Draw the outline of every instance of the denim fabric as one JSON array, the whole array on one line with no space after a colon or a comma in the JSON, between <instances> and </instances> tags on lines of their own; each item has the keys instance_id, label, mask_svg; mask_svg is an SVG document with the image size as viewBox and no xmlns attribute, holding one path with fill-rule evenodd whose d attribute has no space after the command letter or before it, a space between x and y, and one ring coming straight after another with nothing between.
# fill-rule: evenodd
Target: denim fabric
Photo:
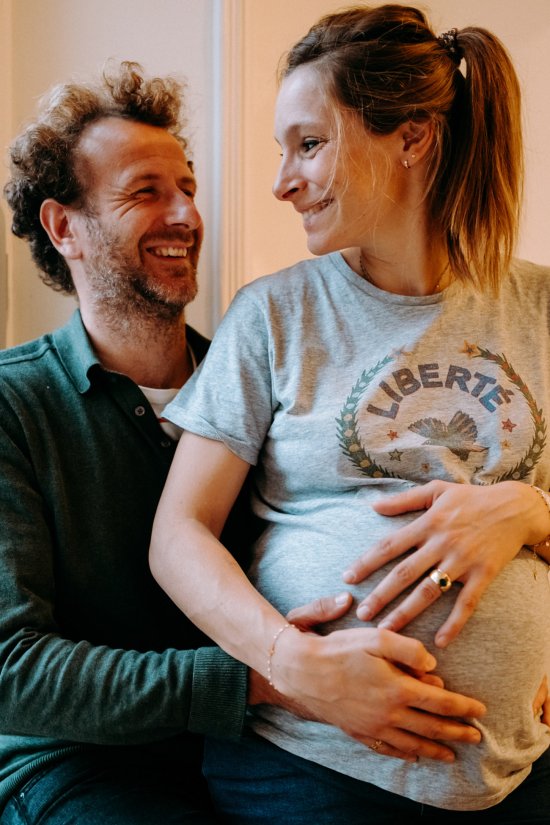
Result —
<instances>
[{"instance_id":1,"label":"denim fabric","mask_svg":"<svg viewBox=\"0 0 550 825\"><path fill-rule=\"evenodd\" d=\"M495 825L550 825L550 749L536 762L531 773L524 783L499 804L483 811L454 811L439 809L409 800L302 759L282 750L263 739L250 735L239 743L207 740L204 769L215 805L225 822L237 825L283 825L376 825L403 821L409 825L429 823L485 823Z\"/></svg>"},{"instance_id":2,"label":"denim fabric","mask_svg":"<svg viewBox=\"0 0 550 825\"><path fill-rule=\"evenodd\" d=\"M221 821L213 814L205 783L197 770L181 764L168 764L164 761L146 763L131 759L123 763L106 753L100 760L97 755L78 754L35 774L9 801L0 818L0 825L182 825L189 823L215 825Z\"/></svg>"}]
</instances>

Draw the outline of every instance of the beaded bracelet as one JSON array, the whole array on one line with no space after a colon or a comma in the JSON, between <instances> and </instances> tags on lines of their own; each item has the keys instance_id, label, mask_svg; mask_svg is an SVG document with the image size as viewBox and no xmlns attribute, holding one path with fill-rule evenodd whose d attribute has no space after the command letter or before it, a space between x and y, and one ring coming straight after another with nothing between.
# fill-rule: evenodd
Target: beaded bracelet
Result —
<instances>
[{"instance_id":1,"label":"beaded bracelet","mask_svg":"<svg viewBox=\"0 0 550 825\"><path fill-rule=\"evenodd\" d=\"M286 623L278 629L273 638L270 648L268 652L267 669L267 677L269 685L276 690L272 678L272 658L274 654L277 641L284 631L291 627L295 626L289 623Z\"/></svg>"},{"instance_id":2,"label":"beaded bracelet","mask_svg":"<svg viewBox=\"0 0 550 825\"><path fill-rule=\"evenodd\" d=\"M533 490L539 495L544 502L548 511L550 516L550 494L544 491L540 488L534 485L530 485ZM538 558L537 549L543 547L550 548L550 533L545 538L535 544L529 546L534 555Z\"/></svg>"}]
</instances>

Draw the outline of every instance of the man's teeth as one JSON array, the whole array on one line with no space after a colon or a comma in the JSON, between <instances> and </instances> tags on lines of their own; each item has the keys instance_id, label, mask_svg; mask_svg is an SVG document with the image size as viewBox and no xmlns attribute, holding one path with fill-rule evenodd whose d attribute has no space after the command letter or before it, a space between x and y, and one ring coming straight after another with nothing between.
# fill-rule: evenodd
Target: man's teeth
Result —
<instances>
[{"instance_id":1,"label":"man's teeth","mask_svg":"<svg viewBox=\"0 0 550 825\"><path fill-rule=\"evenodd\" d=\"M154 248L152 251L153 254L160 257L178 257L183 258L187 257L188 251L186 247L164 247L160 248Z\"/></svg>"}]
</instances>

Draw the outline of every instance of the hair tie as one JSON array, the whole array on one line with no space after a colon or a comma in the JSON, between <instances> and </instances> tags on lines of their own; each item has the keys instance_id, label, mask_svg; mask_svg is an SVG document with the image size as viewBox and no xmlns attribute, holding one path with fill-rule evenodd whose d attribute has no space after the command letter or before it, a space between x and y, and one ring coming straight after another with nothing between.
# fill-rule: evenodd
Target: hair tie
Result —
<instances>
[{"instance_id":1,"label":"hair tie","mask_svg":"<svg viewBox=\"0 0 550 825\"><path fill-rule=\"evenodd\" d=\"M457 40L458 30L453 28L443 33L436 38L438 42L447 53L457 67L460 64L462 55L461 54Z\"/></svg>"}]
</instances>

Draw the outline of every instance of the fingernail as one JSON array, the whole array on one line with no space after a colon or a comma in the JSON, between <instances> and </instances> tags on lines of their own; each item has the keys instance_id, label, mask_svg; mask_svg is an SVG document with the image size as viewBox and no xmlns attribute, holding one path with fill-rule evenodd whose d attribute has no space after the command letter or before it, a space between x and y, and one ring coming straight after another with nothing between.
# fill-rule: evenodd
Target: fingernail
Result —
<instances>
[{"instance_id":1,"label":"fingernail","mask_svg":"<svg viewBox=\"0 0 550 825\"><path fill-rule=\"evenodd\" d=\"M355 576L352 570L346 570L342 575L343 580L348 583L355 583Z\"/></svg>"},{"instance_id":2,"label":"fingernail","mask_svg":"<svg viewBox=\"0 0 550 825\"><path fill-rule=\"evenodd\" d=\"M385 619L378 623L378 628L385 629L392 629L393 625L392 626L392 622L387 619Z\"/></svg>"},{"instance_id":3,"label":"fingernail","mask_svg":"<svg viewBox=\"0 0 550 825\"><path fill-rule=\"evenodd\" d=\"M437 663L437 662L436 658L431 654L429 652L426 656L426 670L432 670L436 667Z\"/></svg>"},{"instance_id":4,"label":"fingernail","mask_svg":"<svg viewBox=\"0 0 550 825\"><path fill-rule=\"evenodd\" d=\"M455 755L451 753L450 753L442 755L443 761L450 763L453 763L455 760Z\"/></svg>"},{"instance_id":5,"label":"fingernail","mask_svg":"<svg viewBox=\"0 0 550 825\"><path fill-rule=\"evenodd\" d=\"M349 600L349 596L348 592L342 592L335 597L335 603L337 606L341 606L345 605L348 601Z\"/></svg>"},{"instance_id":6,"label":"fingernail","mask_svg":"<svg viewBox=\"0 0 550 825\"><path fill-rule=\"evenodd\" d=\"M448 642L448 637L444 634L437 634L435 638L435 642L436 646L440 648L444 648L447 646Z\"/></svg>"},{"instance_id":7,"label":"fingernail","mask_svg":"<svg viewBox=\"0 0 550 825\"><path fill-rule=\"evenodd\" d=\"M366 605L360 605L357 609L356 614L358 618L364 621L369 620L372 616L372 610Z\"/></svg>"}]
</instances>

